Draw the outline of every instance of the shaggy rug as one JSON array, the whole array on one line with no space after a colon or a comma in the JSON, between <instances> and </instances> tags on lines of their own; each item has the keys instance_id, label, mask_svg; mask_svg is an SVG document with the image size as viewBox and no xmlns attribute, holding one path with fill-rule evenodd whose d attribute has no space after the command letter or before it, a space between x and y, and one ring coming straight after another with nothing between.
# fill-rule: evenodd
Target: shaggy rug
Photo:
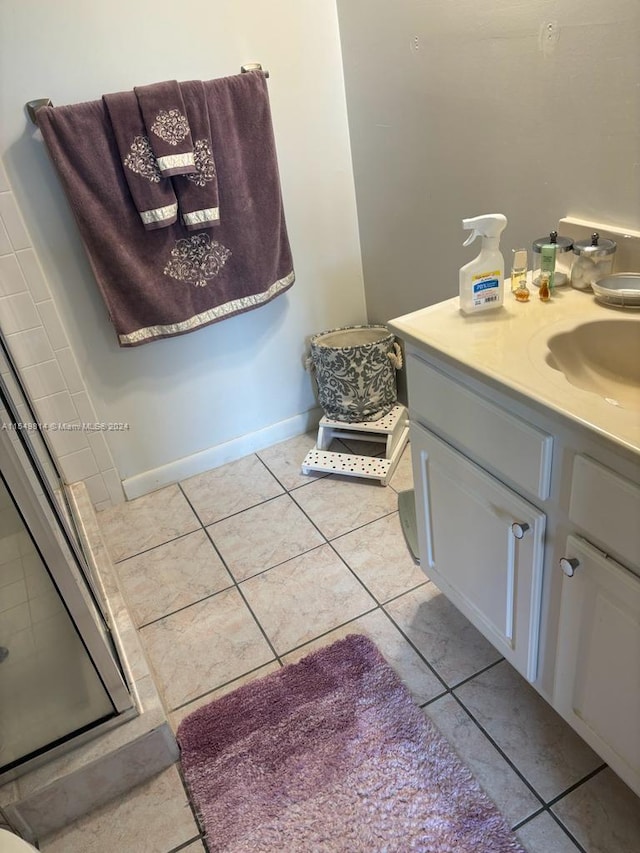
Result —
<instances>
[{"instance_id":1,"label":"shaggy rug","mask_svg":"<svg viewBox=\"0 0 640 853\"><path fill-rule=\"evenodd\" d=\"M351 636L200 708L183 720L177 732L184 775L205 831L209 851L232 853L459 853L525 853L495 807L434 726L414 704L408 692L372 642L359 634Z\"/></svg>"}]
</instances>

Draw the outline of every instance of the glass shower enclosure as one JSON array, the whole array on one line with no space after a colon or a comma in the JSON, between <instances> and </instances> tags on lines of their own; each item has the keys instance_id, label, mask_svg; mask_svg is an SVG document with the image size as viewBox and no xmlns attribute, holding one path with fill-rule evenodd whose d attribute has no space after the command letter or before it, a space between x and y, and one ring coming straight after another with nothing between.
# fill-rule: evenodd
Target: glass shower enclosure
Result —
<instances>
[{"instance_id":1,"label":"glass shower enclosure","mask_svg":"<svg viewBox=\"0 0 640 853\"><path fill-rule=\"evenodd\" d=\"M95 735L106 724L132 715L133 704L110 633L105 603L101 599L99 586L85 560L58 469L0 334L0 783L10 780L81 740Z\"/></svg>"}]
</instances>

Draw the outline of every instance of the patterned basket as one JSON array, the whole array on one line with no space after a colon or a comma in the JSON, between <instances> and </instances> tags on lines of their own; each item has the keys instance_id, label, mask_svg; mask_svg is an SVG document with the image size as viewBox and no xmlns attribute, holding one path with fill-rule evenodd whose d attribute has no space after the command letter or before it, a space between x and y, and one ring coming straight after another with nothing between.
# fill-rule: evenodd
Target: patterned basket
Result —
<instances>
[{"instance_id":1,"label":"patterned basket","mask_svg":"<svg viewBox=\"0 0 640 853\"><path fill-rule=\"evenodd\" d=\"M365 325L345 327L320 333L311 338L311 364L315 370L319 402L326 416L333 420L352 423L378 420L386 415L395 405L397 398L395 371L402 366L401 350L394 337L385 326Z\"/></svg>"}]
</instances>

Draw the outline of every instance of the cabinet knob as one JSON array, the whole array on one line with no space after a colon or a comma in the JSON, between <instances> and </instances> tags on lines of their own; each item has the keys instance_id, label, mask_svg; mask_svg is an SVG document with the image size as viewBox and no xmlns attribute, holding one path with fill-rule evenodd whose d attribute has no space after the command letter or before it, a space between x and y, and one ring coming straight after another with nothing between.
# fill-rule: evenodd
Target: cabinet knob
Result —
<instances>
[{"instance_id":1,"label":"cabinet knob","mask_svg":"<svg viewBox=\"0 0 640 853\"><path fill-rule=\"evenodd\" d=\"M516 539L522 539L527 531L530 529L530 525L525 522L520 523L515 521L511 526L512 533Z\"/></svg>"},{"instance_id":2,"label":"cabinet knob","mask_svg":"<svg viewBox=\"0 0 640 853\"><path fill-rule=\"evenodd\" d=\"M562 570L564 574L568 577L573 577L576 569L580 564L578 558L570 558L562 557L559 562Z\"/></svg>"}]
</instances>

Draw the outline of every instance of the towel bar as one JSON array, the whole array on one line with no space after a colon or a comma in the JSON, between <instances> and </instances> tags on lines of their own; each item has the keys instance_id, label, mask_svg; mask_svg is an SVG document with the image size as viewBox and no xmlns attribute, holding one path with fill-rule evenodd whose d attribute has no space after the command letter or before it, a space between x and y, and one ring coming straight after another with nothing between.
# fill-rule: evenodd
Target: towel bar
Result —
<instances>
[{"instance_id":1,"label":"towel bar","mask_svg":"<svg viewBox=\"0 0 640 853\"><path fill-rule=\"evenodd\" d=\"M33 124L37 124L37 118L36 113L39 108L45 106L54 106L49 98L42 98L30 101L25 104L25 107L30 119ZM261 63L248 63L241 66L241 73L244 73L254 71L263 71ZM269 71L264 69L264 74L266 78L269 78Z\"/></svg>"},{"instance_id":2,"label":"towel bar","mask_svg":"<svg viewBox=\"0 0 640 853\"><path fill-rule=\"evenodd\" d=\"M263 71L266 78L269 78L269 71L263 69L261 63L248 63L241 66L241 73L244 73L252 71Z\"/></svg>"},{"instance_id":3,"label":"towel bar","mask_svg":"<svg viewBox=\"0 0 640 853\"><path fill-rule=\"evenodd\" d=\"M38 109L45 106L53 106L51 100L47 98L43 98L30 101L25 105L26 110L31 120L35 124L37 124L37 119L36 114Z\"/></svg>"}]
</instances>

